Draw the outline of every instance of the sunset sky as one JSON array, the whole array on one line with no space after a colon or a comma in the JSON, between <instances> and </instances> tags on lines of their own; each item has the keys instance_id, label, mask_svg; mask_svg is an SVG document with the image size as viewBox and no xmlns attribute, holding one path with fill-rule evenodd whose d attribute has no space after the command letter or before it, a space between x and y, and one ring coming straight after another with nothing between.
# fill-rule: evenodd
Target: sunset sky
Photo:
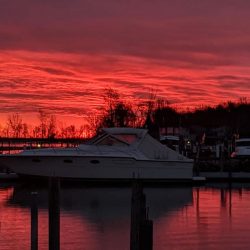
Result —
<instances>
[{"instance_id":1,"label":"sunset sky","mask_svg":"<svg viewBox=\"0 0 250 250\"><path fill-rule=\"evenodd\" d=\"M103 90L108 87L114 88L125 98L140 101L149 96L150 91L154 90L158 97L164 98L175 107L196 107L200 105L212 105L231 100L236 101L242 97L250 98L250 1L246 0L131 0L124 1L120 0L34 0L0 0L0 123L10 114L18 112L29 121L36 121L39 108L47 110L69 124L73 122L79 123L84 121L87 116L99 110L103 103Z\"/></svg>"}]
</instances>

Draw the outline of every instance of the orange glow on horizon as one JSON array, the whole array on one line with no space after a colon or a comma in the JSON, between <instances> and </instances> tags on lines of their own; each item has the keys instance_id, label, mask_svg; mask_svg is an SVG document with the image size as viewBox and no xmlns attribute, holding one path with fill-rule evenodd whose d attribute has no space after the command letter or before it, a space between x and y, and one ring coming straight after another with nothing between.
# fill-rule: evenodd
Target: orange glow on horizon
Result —
<instances>
[{"instance_id":1,"label":"orange glow on horizon","mask_svg":"<svg viewBox=\"0 0 250 250\"><path fill-rule=\"evenodd\" d=\"M0 63L1 67L0 76L2 80L0 91L1 101L1 122L11 113L20 113L28 123L35 124L37 120L39 108L57 116L57 118L67 124L84 124L89 115L98 113L103 105L103 90L110 87L118 91L123 99L138 103L148 98L152 91L156 93L157 97L167 100L170 105L178 109L193 108L203 105L214 105L228 101L236 101L243 96L249 99L248 84L249 75L244 67L236 66L204 69L190 68L183 66L179 67L165 64L160 61L154 61L143 58L119 55L115 56L98 54L90 55L80 55L72 53L54 53L23 51L0 52ZM210 55L194 55L203 58Z\"/></svg>"}]
</instances>

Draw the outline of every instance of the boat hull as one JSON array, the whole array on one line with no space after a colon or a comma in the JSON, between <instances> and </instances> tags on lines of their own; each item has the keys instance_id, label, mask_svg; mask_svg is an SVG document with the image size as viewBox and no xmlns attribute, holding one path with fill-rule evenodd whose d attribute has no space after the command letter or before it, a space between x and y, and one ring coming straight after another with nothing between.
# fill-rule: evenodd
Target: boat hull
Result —
<instances>
[{"instance_id":1,"label":"boat hull","mask_svg":"<svg viewBox=\"0 0 250 250\"><path fill-rule=\"evenodd\" d=\"M193 161L171 161L149 160L137 160L133 158L109 157L96 157L76 156L72 157L68 156L36 156L14 155L9 155L7 156L1 156L0 159L1 165L10 169L19 175L26 176L49 177L58 177L66 179L85 179L92 180L90 179L111 180L127 180L137 178L148 180L192 180L193 172Z\"/></svg>"}]
</instances>

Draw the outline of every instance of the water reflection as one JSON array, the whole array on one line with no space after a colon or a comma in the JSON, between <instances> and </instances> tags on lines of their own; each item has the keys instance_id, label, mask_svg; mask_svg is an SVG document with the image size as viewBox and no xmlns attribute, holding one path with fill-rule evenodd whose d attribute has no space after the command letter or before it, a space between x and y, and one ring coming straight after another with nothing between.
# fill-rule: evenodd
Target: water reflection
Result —
<instances>
[{"instance_id":1,"label":"water reflection","mask_svg":"<svg viewBox=\"0 0 250 250\"><path fill-rule=\"evenodd\" d=\"M154 250L173 249L233 249L237 248L246 249L250 243L249 235L250 231L250 213L249 204L250 187L241 184L229 186L224 185L196 188L187 187L145 188L144 191L150 211L150 217L154 222ZM61 222L60 228L61 240L61 250L72 249L104 250L129 249L130 236L131 188L83 187L62 187L60 196ZM30 213L31 191L37 191L38 218L39 228L39 249L48 249L48 190L44 187L35 188L24 186L10 186L0 187L0 249L12 250L19 249L30 249Z\"/></svg>"},{"instance_id":2,"label":"water reflection","mask_svg":"<svg viewBox=\"0 0 250 250\"><path fill-rule=\"evenodd\" d=\"M106 220L120 218L129 218L131 202L131 187L116 187L112 188L108 187L61 187L61 210L79 215L92 222L97 222L101 217ZM160 217L169 211L176 210L191 203L192 203L192 187L182 187L178 188L168 188L164 189L154 188L143 188L147 198L147 203L152 211L151 217L155 218ZM46 187L37 187L33 190L32 187L22 186L18 186L14 188L12 195L8 201L8 206L14 206L29 207L31 200L31 191L34 190L38 192L38 205L40 209L48 209L48 191Z\"/></svg>"}]
</instances>

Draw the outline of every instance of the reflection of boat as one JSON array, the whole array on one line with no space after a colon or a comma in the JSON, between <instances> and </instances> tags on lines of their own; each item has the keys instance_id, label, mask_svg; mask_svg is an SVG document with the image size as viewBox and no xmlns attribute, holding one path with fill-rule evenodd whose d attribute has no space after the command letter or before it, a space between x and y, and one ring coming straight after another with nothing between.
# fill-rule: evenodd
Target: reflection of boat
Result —
<instances>
[{"instance_id":1,"label":"reflection of boat","mask_svg":"<svg viewBox=\"0 0 250 250\"><path fill-rule=\"evenodd\" d=\"M141 179L154 180L160 179L165 180L192 180L192 173L193 161L181 155L160 143L151 137L145 129L123 128L105 128L101 134L95 137L87 144L83 144L75 148L47 149L25 150L18 154L10 155L0 155L0 164L9 168L19 175L38 176L48 177L53 176L65 178L102 179L130 179L136 177Z\"/></svg>"},{"instance_id":2,"label":"reflection of boat","mask_svg":"<svg viewBox=\"0 0 250 250\"><path fill-rule=\"evenodd\" d=\"M62 212L65 211L72 213L76 215L80 215L91 221L96 221L100 215L105 220L112 218L124 217L129 218L131 210L131 193L132 189L127 187L118 188L115 186L111 187L75 187L73 184L73 187L61 187L60 192L60 207ZM182 186L184 187L144 188L144 193L146 196L146 202L150 212L150 218L154 219L167 216L170 211L180 210L193 203L192 188L188 186ZM9 197L8 202L8 206L13 207L20 207L29 208L31 203L32 196L31 194L34 190L38 193L37 198L37 204L40 209L48 209L48 188L35 186L37 187L19 185L14 188L12 196Z\"/></svg>"}]
</instances>

